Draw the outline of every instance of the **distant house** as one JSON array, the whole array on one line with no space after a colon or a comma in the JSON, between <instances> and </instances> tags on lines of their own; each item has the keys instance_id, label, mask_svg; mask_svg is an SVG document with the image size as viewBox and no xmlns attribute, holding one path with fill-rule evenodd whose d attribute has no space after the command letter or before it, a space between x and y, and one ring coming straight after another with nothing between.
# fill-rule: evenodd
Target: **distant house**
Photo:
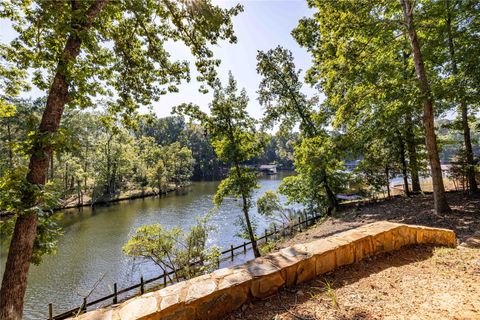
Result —
<instances>
[{"instance_id":1,"label":"distant house","mask_svg":"<svg viewBox=\"0 0 480 320\"><path fill-rule=\"evenodd\" d=\"M267 174L274 175L272 174L277 174L277 165L260 165L258 168L259 171L264 172Z\"/></svg>"}]
</instances>

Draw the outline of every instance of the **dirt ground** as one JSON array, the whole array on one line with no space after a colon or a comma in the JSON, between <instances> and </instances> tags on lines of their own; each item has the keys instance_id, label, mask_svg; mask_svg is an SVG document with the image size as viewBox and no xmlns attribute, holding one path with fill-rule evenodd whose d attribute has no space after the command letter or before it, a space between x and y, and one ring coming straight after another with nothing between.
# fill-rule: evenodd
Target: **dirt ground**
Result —
<instances>
[{"instance_id":1,"label":"dirt ground","mask_svg":"<svg viewBox=\"0 0 480 320\"><path fill-rule=\"evenodd\" d=\"M382 220L447 228L454 230L457 234L459 245L456 249L421 246L405 247L398 251L377 256L349 266L345 266L296 288L284 289L277 294L265 300L252 302L243 306L240 310L228 315L225 319L394 319L480 319L480 198L468 196L462 193L448 193L448 199L452 209L450 214L439 216L433 213L433 200L431 195L420 195L409 198L397 198L363 205L353 204L345 206L335 217L316 225L290 239L277 244L277 249L296 243L306 242L375 221Z\"/></svg>"}]
</instances>

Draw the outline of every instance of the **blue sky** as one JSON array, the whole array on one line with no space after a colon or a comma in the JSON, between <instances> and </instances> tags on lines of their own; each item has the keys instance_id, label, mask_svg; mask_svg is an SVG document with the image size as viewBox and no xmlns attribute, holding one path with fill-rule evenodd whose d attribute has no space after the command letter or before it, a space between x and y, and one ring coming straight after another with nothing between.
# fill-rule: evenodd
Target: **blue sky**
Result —
<instances>
[{"instance_id":1,"label":"blue sky","mask_svg":"<svg viewBox=\"0 0 480 320\"><path fill-rule=\"evenodd\" d=\"M311 15L311 11L307 6L305 0L249 0L245 1L213 0L218 5L224 7L231 7L240 2L244 7L244 11L233 19L234 29L239 40L235 45L224 42L212 48L216 57L223 60L218 70L220 78L225 81L228 75L228 71L231 70L238 83L239 87L243 87L247 90L250 100L248 111L256 118L261 118L262 110L257 101L257 91L260 78L256 72L256 58L257 50L267 50L280 45L292 50L297 67L303 70L308 69L311 59L305 49L298 46L290 34L292 29L296 26L300 18ZM192 79L190 83L181 84L179 93L169 93L152 106L157 116L165 116L169 115L173 106L186 102L192 102L199 105L206 111L212 95L198 92L199 85L195 80L195 73L192 73ZM193 61L188 49L180 43L171 43L168 48L174 58L192 61L191 66L194 71ZM3 43L12 39L16 35L4 19L1 24L0 41ZM45 94L34 88L31 92L23 95L37 97ZM306 93L313 92L313 89L305 88Z\"/></svg>"}]
</instances>

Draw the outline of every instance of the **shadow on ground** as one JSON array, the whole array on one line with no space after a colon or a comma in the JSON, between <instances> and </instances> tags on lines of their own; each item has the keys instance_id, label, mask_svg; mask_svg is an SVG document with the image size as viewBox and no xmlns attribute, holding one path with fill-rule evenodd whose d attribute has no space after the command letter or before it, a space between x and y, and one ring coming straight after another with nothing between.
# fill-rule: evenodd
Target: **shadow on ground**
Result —
<instances>
[{"instance_id":1,"label":"shadow on ground","mask_svg":"<svg viewBox=\"0 0 480 320\"><path fill-rule=\"evenodd\" d=\"M397 251L382 254L365 259L357 263L338 268L331 272L320 276L313 280L299 285L292 288L285 288L281 290L273 296L264 300L257 301L253 301L245 305L239 310L225 317L224 319L277 319L279 314L285 315L287 319L322 319L322 317L315 317L296 310L296 308L311 299L320 295L326 298L333 309L336 309L335 290L350 285L370 276L378 273L389 268L398 268L408 264L426 260L432 257L433 253L434 247L421 245L423 246L407 246ZM357 310L347 314L337 315L335 319L353 320L356 319L379 319L367 310ZM372 284L372 290L375 290L375 284Z\"/></svg>"}]
</instances>

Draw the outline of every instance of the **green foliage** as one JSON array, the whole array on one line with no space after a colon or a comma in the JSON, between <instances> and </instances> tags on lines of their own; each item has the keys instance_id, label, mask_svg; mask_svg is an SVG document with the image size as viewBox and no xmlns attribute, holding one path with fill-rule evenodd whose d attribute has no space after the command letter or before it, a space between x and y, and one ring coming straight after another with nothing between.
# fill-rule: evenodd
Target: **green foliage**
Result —
<instances>
[{"instance_id":1,"label":"green foliage","mask_svg":"<svg viewBox=\"0 0 480 320\"><path fill-rule=\"evenodd\" d=\"M344 189L346 177L342 171L344 168L341 160L342 151L340 148L340 143L333 138L328 136L318 136L311 138L304 138L295 148L295 170L299 174L285 178L280 187L280 192L285 195L290 203L298 203L302 204L311 211L320 213L325 206L333 207L326 192L338 193Z\"/></svg>"},{"instance_id":2,"label":"green foliage","mask_svg":"<svg viewBox=\"0 0 480 320\"><path fill-rule=\"evenodd\" d=\"M51 209L58 205L58 195L53 192L51 184L47 184L43 189L38 188L28 183L25 178L27 169L26 167L18 167L14 169L6 172L0 177L0 207L4 214L11 216L0 220L0 247L8 243L12 234L16 219L19 215L34 214L38 215L38 224L31 262L38 265L41 261L41 257L45 254L54 254L56 251L56 246L59 238L62 234L55 220L52 216L53 213ZM34 207L27 206L23 200L25 189L33 193L38 201Z\"/></svg>"},{"instance_id":3,"label":"green foliage","mask_svg":"<svg viewBox=\"0 0 480 320\"><path fill-rule=\"evenodd\" d=\"M218 187L213 202L218 206L220 206L224 199L231 196L236 198L240 198L244 195L247 195L247 207L250 208L252 207L251 194L254 189L258 188L257 182L258 180L258 174L255 169L248 168L246 167L242 168L238 168L232 167L226 178L223 179Z\"/></svg>"},{"instance_id":4,"label":"green foliage","mask_svg":"<svg viewBox=\"0 0 480 320\"><path fill-rule=\"evenodd\" d=\"M160 224L151 225L139 227L131 238L123 247L123 252L130 257L139 258L153 261L156 264L164 271L168 271L176 270L175 274L177 279L188 279L213 270L218 266L218 260L220 256L220 250L216 247L207 248L206 243L209 233L215 230L208 222L210 215L208 214L200 218L197 218L197 224L191 227L187 232L177 227L167 230Z\"/></svg>"},{"instance_id":5,"label":"green foliage","mask_svg":"<svg viewBox=\"0 0 480 320\"><path fill-rule=\"evenodd\" d=\"M283 206L277 194L273 191L268 190L257 200L257 207L258 213L266 217L274 223L278 222L281 224L286 224L290 222L295 219L296 215L293 211ZM290 190L292 189L286 188Z\"/></svg>"},{"instance_id":6,"label":"green foliage","mask_svg":"<svg viewBox=\"0 0 480 320\"><path fill-rule=\"evenodd\" d=\"M248 115L246 108L248 104L248 98L244 89L238 95L236 82L230 73L228 86L224 89L219 86L214 93L214 98L210 106L210 115L202 112L198 106L192 105L181 105L176 108L176 112L185 114L199 121L204 128L209 133L212 145L219 159L226 163L233 164L227 176L220 185L217 191L214 202L219 206L224 198L228 196L251 198L251 193L257 186L257 176L254 170L240 166L259 154L262 149L262 145L261 141L258 137L255 127L256 121ZM251 206L250 200L248 201L247 208Z\"/></svg>"},{"instance_id":7,"label":"green foliage","mask_svg":"<svg viewBox=\"0 0 480 320\"><path fill-rule=\"evenodd\" d=\"M168 40L181 41L188 47L196 58L196 67L199 73L198 79L212 85L216 78L215 67L219 65L219 60L214 58L209 46L217 44L221 39L236 43L231 18L243 10L240 4L227 10L214 5L208 0L178 2L170 1L121 1L107 2L93 22L83 29L77 25L83 25L92 7L98 3L81 1L72 5L68 2L62 2L59 6L49 2L34 3L27 1L3 1L0 7L1 17L10 20L19 36L9 44L5 44L0 47L2 60L0 71L7 78L2 77L1 88L6 94L17 93L22 86L22 80L28 75L21 70L32 69L34 74L32 83L42 90L46 90L50 85L52 77L56 70L60 53L64 50L65 40L72 34L82 42L82 54L72 64L62 65L61 72L67 76L71 86L69 105L74 106L93 106L96 98L101 96L121 101L117 111L130 115L138 105L146 105L168 92L176 92L181 81L190 79L190 68L187 62L173 60L164 45Z\"/></svg>"},{"instance_id":8,"label":"green foliage","mask_svg":"<svg viewBox=\"0 0 480 320\"><path fill-rule=\"evenodd\" d=\"M245 219L240 225L245 227L254 246L255 256L259 255L256 245L254 232L249 215L249 210L252 205L252 192L257 186L258 176L254 170L242 165L260 154L263 146L262 141L255 128L256 121L247 114L248 97L245 90L238 91L236 82L230 72L228 84L224 89L218 83L210 108L210 115L202 112L198 106L190 104L177 107L176 112L184 114L200 122L204 129L209 133L212 145L219 159L226 163L232 164L227 177L220 183L213 201L218 207L227 196L241 198L244 217L239 219Z\"/></svg>"},{"instance_id":9,"label":"green foliage","mask_svg":"<svg viewBox=\"0 0 480 320\"><path fill-rule=\"evenodd\" d=\"M468 162L466 153L464 149L459 149L455 154L451 160L450 167L448 170L448 176L452 179L456 189L458 190L460 189L464 190L464 191L468 189L468 184L469 182L467 176L470 164ZM480 163L480 159L475 159L475 165L478 165Z\"/></svg>"},{"instance_id":10,"label":"green foliage","mask_svg":"<svg viewBox=\"0 0 480 320\"><path fill-rule=\"evenodd\" d=\"M209 0L189 1L78 1L64 2L13 0L0 2L0 19L10 22L17 35L11 42L0 44L0 70L1 132L3 137L5 121L7 141L0 146L8 150L8 163L0 166L0 177L10 182L12 177L8 172L23 165L31 155L44 159L47 151L51 158L53 153L64 167L65 175L56 182L52 158L50 177L56 185L63 183L66 197L76 185L79 200L83 198L81 182L87 190L90 157L101 156L100 172L94 171L93 198L118 192L126 180L138 182L142 188L146 185L145 174L141 169L134 170L134 143L125 130L117 129L119 122L128 128L136 128L137 107L156 101L167 92L176 92L181 82L190 80L190 67L186 61L173 61L165 46L168 41L181 41L188 47L195 58L199 81L212 86L216 79L216 68L221 61L214 58L210 46L224 40L236 42L231 19L244 9L239 5L227 10L214 5ZM56 132L65 106L67 111L76 108L94 107L102 99L108 113L99 119L107 130L99 135L108 137L92 153L92 145L86 144L85 156L72 155L76 148L71 148L69 155L62 154L62 147L78 147L68 143L69 134L63 128ZM12 111L6 112L4 100L10 100L28 87L25 80L31 76L31 84L48 94L50 115L46 112L41 123L51 121L50 129L30 130L25 131L24 147L19 145L11 128ZM39 186L33 186L21 179L19 184L23 189L18 191L30 205L36 205L45 200L42 180ZM0 202L0 210L7 208L16 215L22 214L23 208L17 199L9 199L6 204ZM176 170L174 174L175 183L183 183L188 172ZM188 154L182 149L179 154L183 165L188 161ZM51 229L50 223L41 223L39 231ZM49 243L39 244L42 251L51 251ZM46 235L36 239L50 241L50 236ZM134 171L140 172L140 176L132 177ZM14 158L13 153L22 155L20 159ZM46 171L34 174L46 175ZM38 195L36 188L42 189ZM207 91L203 85L200 90Z\"/></svg>"},{"instance_id":11,"label":"green foliage","mask_svg":"<svg viewBox=\"0 0 480 320\"><path fill-rule=\"evenodd\" d=\"M164 154L163 161L165 165L165 170L170 173L171 181L177 186L182 186L186 184L190 179L192 175L194 160L192 156L192 151L186 147L182 147L179 142L175 142L170 145L164 148L163 153Z\"/></svg>"},{"instance_id":12,"label":"green foliage","mask_svg":"<svg viewBox=\"0 0 480 320\"><path fill-rule=\"evenodd\" d=\"M280 132L285 133L291 132L298 123L300 123L300 130L308 136L316 134L317 129L313 121L314 106L317 99L309 99L300 91L303 85L299 78L301 70L295 70L295 66L292 53L280 46L267 52L259 51L257 55L257 71L262 77L259 87L259 102L265 108L263 122L266 127L272 128L276 123L280 122Z\"/></svg>"},{"instance_id":13,"label":"green foliage","mask_svg":"<svg viewBox=\"0 0 480 320\"><path fill-rule=\"evenodd\" d=\"M313 63L306 76L307 82L320 88L325 95L325 113L333 117L332 128L343 131L346 140L351 141L348 152L355 157L365 157L362 169L374 189L379 188L387 161L390 169L404 169L414 176L426 168L425 154L422 146L424 139L421 130L421 96L418 89L412 57L412 52L403 20L403 13L399 1L361 1L342 0L333 5L319 1L308 2L315 11L311 17L301 19L292 34L299 44L307 49L312 55ZM436 70L431 69L430 79L437 77ZM381 165L377 160L383 160Z\"/></svg>"},{"instance_id":14,"label":"green foliage","mask_svg":"<svg viewBox=\"0 0 480 320\"><path fill-rule=\"evenodd\" d=\"M252 240L249 232L249 227L246 222L246 219L242 216L238 215L233 223L238 229L238 230L235 235L237 237L241 239L249 240L251 241ZM256 216L252 216L249 218L250 222L250 228L251 228L254 235L254 239L256 240L260 237L257 236L258 230L258 220Z\"/></svg>"},{"instance_id":15,"label":"green foliage","mask_svg":"<svg viewBox=\"0 0 480 320\"><path fill-rule=\"evenodd\" d=\"M337 144L333 142L336 137L328 134L325 128L329 125L328 114L323 106L318 106L317 97L309 99L301 92L302 84L299 78L300 70L296 70L291 51L278 47L265 53L260 50L257 56L257 71L262 77L259 89L259 101L265 108L263 124L271 128L275 123L280 123L280 132L289 132L298 124L300 128L301 136L293 154L295 169L300 175L287 178L281 186L280 191L287 196L290 202L302 203L312 210L321 210L321 206L327 204L329 213L337 207L336 193L340 187L338 183L341 179L338 173L341 168L340 159L342 154ZM309 189L304 189L303 185L307 185ZM319 187L324 189L323 195Z\"/></svg>"}]
</instances>

